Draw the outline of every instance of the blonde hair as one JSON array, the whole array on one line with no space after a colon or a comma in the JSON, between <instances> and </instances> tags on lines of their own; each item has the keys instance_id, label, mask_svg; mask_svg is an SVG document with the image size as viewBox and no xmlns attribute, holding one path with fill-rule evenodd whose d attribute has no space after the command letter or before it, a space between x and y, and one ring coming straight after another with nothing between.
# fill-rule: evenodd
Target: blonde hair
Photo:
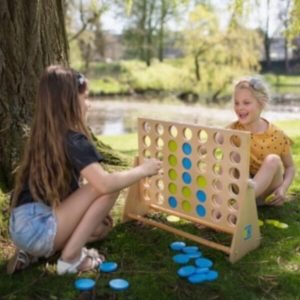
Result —
<instances>
[{"instance_id":1,"label":"blonde hair","mask_svg":"<svg viewBox=\"0 0 300 300\"><path fill-rule=\"evenodd\" d=\"M244 77L237 81L234 86L234 91L238 89L248 89L257 100L259 102L263 105L263 108L271 99L271 97L269 89L266 83L261 79L257 77Z\"/></svg>"},{"instance_id":2,"label":"blonde hair","mask_svg":"<svg viewBox=\"0 0 300 300\"><path fill-rule=\"evenodd\" d=\"M41 201L53 207L57 206L68 194L70 191L71 172L67 149L66 136L69 130L77 131L86 135L89 139L89 134L85 124L80 104L79 95L84 93L87 89L87 83L85 77L72 69L56 65L52 65L45 70L40 80L36 100L35 113L28 142L25 148L24 156L20 166L17 172L15 189L13 195L11 207L15 207L18 201L18 197L27 182L32 196L35 201Z\"/></svg>"}]
</instances>

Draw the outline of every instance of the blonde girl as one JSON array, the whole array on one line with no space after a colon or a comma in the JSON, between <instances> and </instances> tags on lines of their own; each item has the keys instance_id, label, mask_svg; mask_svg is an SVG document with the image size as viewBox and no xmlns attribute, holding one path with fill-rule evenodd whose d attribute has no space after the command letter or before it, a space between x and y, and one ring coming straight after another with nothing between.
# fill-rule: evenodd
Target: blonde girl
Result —
<instances>
[{"instance_id":1,"label":"blonde girl","mask_svg":"<svg viewBox=\"0 0 300 300\"><path fill-rule=\"evenodd\" d=\"M30 136L17 178L12 203L12 209L10 219L10 234L13 241L20 250L17 254L16 259L12 264L15 269L17 261L27 264L23 257L48 257L57 251L61 251L61 255L57 262L57 273L61 274L89 270L97 267L105 259L97 250L85 248L85 244L96 239L104 233L105 227L109 221L107 217L115 202L120 190L147 176L156 175L161 167L161 162L155 159L151 159L140 165L130 170L111 174L105 172L99 163L103 160L102 155L97 152L92 143L85 122L85 117L88 106L88 84L86 78L81 74L69 68L53 65L45 70L39 82L35 112ZM87 183L82 185L78 184L81 178L85 179Z\"/></svg>"},{"instance_id":2,"label":"blonde girl","mask_svg":"<svg viewBox=\"0 0 300 300\"><path fill-rule=\"evenodd\" d=\"M283 131L261 116L262 111L270 100L270 95L266 85L260 78L253 77L249 78L242 78L235 84L233 97L234 105L234 110L238 120L228 126L229 128L247 131L251 132L250 161L250 183L253 185L258 205L273 205L278 206L283 204L286 199L287 190L292 182L295 174L295 168L291 152L292 141Z\"/></svg>"}]
</instances>

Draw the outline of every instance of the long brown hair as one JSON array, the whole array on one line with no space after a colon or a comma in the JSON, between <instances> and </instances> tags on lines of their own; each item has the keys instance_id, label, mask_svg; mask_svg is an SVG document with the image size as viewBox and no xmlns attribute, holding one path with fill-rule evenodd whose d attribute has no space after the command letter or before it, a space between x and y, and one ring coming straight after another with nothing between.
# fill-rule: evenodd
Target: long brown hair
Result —
<instances>
[{"instance_id":1,"label":"long brown hair","mask_svg":"<svg viewBox=\"0 0 300 300\"><path fill-rule=\"evenodd\" d=\"M84 134L89 138L89 134L84 122L79 99L79 94L83 94L87 89L87 83L84 77L79 73L70 68L55 65L51 65L45 70L40 79L36 100L35 112L31 128L31 132L25 150L23 159L17 173L15 187L12 200L12 207L16 206L19 196L24 184L28 183L30 191L34 200L42 201L54 207L58 205L62 199L64 199L70 190L71 172L69 166L66 145L66 135L69 130L80 132Z\"/></svg>"}]
</instances>

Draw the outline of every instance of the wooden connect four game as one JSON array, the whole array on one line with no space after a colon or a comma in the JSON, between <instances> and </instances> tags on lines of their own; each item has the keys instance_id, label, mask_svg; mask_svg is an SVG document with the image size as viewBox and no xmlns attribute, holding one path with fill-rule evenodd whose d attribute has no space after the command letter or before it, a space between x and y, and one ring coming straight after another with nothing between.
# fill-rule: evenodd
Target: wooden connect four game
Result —
<instances>
[{"instance_id":1,"label":"wooden connect four game","mask_svg":"<svg viewBox=\"0 0 300 300\"><path fill-rule=\"evenodd\" d=\"M139 155L136 164L150 157L155 157L162 160L163 164L162 172L158 175L143 180L129 189L124 211L124 221L134 219L163 229L205 245L222 251L228 254L231 262L237 261L247 253L260 245L260 236L254 192L252 188L248 186L250 135L246 132L165 121L155 120L142 118L138 120ZM150 211L157 211L177 216L182 218L228 234L232 236L231 245L226 246L177 229L167 224L163 224L145 217Z\"/></svg>"}]
</instances>

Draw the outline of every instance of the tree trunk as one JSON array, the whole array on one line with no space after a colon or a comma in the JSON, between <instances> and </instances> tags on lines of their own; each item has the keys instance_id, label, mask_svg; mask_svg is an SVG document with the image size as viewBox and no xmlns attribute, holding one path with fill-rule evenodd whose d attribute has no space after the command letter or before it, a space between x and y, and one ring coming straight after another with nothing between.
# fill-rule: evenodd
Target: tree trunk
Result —
<instances>
[{"instance_id":1,"label":"tree trunk","mask_svg":"<svg viewBox=\"0 0 300 300\"><path fill-rule=\"evenodd\" d=\"M284 40L284 53L285 69L285 73L288 74L290 73L289 55L288 54L288 41L286 37Z\"/></svg>"},{"instance_id":2,"label":"tree trunk","mask_svg":"<svg viewBox=\"0 0 300 300\"><path fill-rule=\"evenodd\" d=\"M268 0L267 3L267 9L266 14L267 12L266 27L264 33L264 40L265 56L267 68L268 71L270 71L272 67L271 64L271 58L270 54L271 50L271 39L269 35L270 19L270 0Z\"/></svg>"},{"instance_id":3,"label":"tree trunk","mask_svg":"<svg viewBox=\"0 0 300 300\"><path fill-rule=\"evenodd\" d=\"M265 33L264 36L264 43L265 55L267 70L270 71L272 67L271 57L270 56L271 46L271 42L270 38L269 38L267 33Z\"/></svg>"},{"instance_id":4,"label":"tree trunk","mask_svg":"<svg viewBox=\"0 0 300 300\"><path fill-rule=\"evenodd\" d=\"M195 72L196 80L199 82L201 79L200 73L200 69L199 56L201 55L197 54L194 56Z\"/></svg>"},{"instance_id":5,"label":"tree trunk","mask_svg":"<svg viewBox=\"0 0 300 300\"><path fill-rule=\"evenodd\" d=\"M56 0L45 0L41 1L33 0L29 1L9 0L0 0L0 17L1 21L0 32L0 87L0 172L7 185L10 186L12 182L11 172L16 165L22 152L26 133L28 132L29 125L32 116L36 90L38 80L44 68L51 63L55 63L66 64L68 60L68 47L65 31L63 5L62 1Z\"/></svg>"},{"instance_id":6,"label":"tree trunk","mask_svg":"<svg viewBox=\"0 0 300 300\"><path fill-rule=\"evenodd\" d=\"M163 62L164 58L164 30L165 20L167 12L165 0L162 0L161 3L160 18L158 44L158 57L160 62Z\"/></svg>"},{"instance_id":7,"label":"tree trunk","mask_svg":"<svg viewBox=\"0 0 300 300\"><path fill-rule=\"evenodd\" d=\"M15 169L23 151L24 143L28 134L33 113L37 84L40 76L45 67L55 63L64 65L68 65L68 43L65 30L64 17L64 0L32 0L28 1L10 0L0 0L0 17L1 21L0 32L0 142L0 173L1 187L5 186L11 188L13 181L12 171ZM117 153L110 151L111 156L107 158L107 163L116 163L121 161ZM97 143L97 147L100 152L102 148L107 151L107 146Z\"/></svg>"}]
</instances>

